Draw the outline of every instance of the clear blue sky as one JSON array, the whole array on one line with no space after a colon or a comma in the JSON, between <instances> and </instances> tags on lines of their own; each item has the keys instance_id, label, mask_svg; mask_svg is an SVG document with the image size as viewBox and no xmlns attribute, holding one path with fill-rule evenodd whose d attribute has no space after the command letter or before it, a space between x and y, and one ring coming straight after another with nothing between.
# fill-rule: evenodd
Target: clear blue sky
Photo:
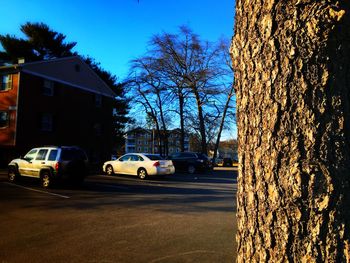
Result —
<instances>
[{"instance_id":1,"label":"clear blue sky","mask_svg":"<svg viewBox=\"0 0 350 263\"><path fill-rule=\"evenodd\" d=\"M107 1L99 0L0 0L1 7L0 24L0 34L10 34L19 37L24 37L19 28L26 22L44 22L52 29L65 35L68 42L78 42L74 50L83 55L88 55L100 62L102 67L115 75L121 80L126 77L129 69L129 61L145 53L148 42L153 35L163 32L175 33L180 25L187 25L204 40L215 41L222 37L230 39L233 34L234 10L234 0L111 0ZM223 137L236 137L236 127Z\"/></svg>"},{"instance_id":2,"label":"clear blue sky","mask_svg":"<svg viewBox=\"0 0 350 263\"><path fill-rule=\"evenodd\" d=\"M0 18L0 34L9 34L23 37L18 27L26 22L44 22L54 30L67 36L66 40L78 42L74 50L83 55L88 55L100 62L102 67L114 74L121 80L127 75L130 60L144 53L148 42L152 35L163 32L175 32L180 25L187 25L204 40L215 41L223 36L230 39L233 33L234 0L127 0L100 1L94 0L0 0L2 12Z\"/></svg>"}]
</instances>

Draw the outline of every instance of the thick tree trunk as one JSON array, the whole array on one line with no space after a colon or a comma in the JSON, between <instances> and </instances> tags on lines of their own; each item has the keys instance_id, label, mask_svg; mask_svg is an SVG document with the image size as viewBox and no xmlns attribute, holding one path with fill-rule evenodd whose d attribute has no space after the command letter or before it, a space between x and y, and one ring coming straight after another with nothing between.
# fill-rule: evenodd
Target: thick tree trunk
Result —
<instances>
[{"instance_id":1,"label":"thick tree trunk","mask_svg":"<svg viewBox=\"0 0 350 263\"><path fill-rule=\"evenodd\" d=\"M349 87L350 29L349 1L269 0L254 1L237 0L235 34L231 48L231 52L234 66L237 100L239 151L238 206L237 216L238 226L238 262L350 262L349 242L350 192L349 182L350 174L350 104Z\"/></svg>"}]
</instances>

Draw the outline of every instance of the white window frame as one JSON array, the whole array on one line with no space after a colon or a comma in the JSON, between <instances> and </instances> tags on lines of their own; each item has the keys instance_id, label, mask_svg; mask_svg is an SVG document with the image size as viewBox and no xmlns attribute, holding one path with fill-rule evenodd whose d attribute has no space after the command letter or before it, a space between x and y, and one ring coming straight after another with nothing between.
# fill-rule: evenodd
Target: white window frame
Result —
<instances>
[{"instance_id":1,"label":"white window frame","mask_svg":"<svg viewBox=\"0 0 350 263\"><path fill-rule=\"evenodd\" d=\"M0 83L1 87L0 91L4 92L12 89L13 85L12 87L13 79L13 75L11 74L7 74L5 75L1 75L1 79ZM4 89L2 89L2 86L4 86Z\"/></svg>"},{"instance_id":2,"label":"white window frame","mask_svg":"<svg viewBox=\"0 0 350 263\"><path fill-rule=\"evenodd\" d=\"M0 129L4 129L9 127L10 123L10 112L5 110L0 110L0 113L5 113L7 118L6 118L5 122L6 120L6 124L4 126L0 126Z\"/></svg>"}]
</instances>

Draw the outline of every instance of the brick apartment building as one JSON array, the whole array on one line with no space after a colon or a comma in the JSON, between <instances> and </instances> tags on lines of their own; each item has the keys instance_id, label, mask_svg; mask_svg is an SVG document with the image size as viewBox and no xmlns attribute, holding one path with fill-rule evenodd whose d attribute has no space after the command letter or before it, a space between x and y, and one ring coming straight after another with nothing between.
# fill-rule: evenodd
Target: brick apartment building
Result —
<instances>
[{"instance_id":1,"label":"brick apartment building","mask_svg":"<svg viewBox=\"0 0 350 263\"><path fill-rule=\"evenodd\" d=\"M25 154L30 148L45 145L74 145L82 147L88 154L92 162L100 162L110 158L112 143L112 124L113 102L115 95L111 89L97 76L93 70L78 57L67 57L58 59L36 62L0 66L0 165L4 167L10 159Z\"/></svg>"},{"instance_id":2,"label":"brick apartment building","mask_svg":"<svg viewBox=\"0 0 350 263\"><path fill-rule=\"evenodd\" d=\"M134 129L130 130L126 133L125 148L125 153L136 153L134 152L143 153L159 153L159 143L156 134L155 130L149 129L144 129L139 127ZM168 141L168 150L169 150L168 154L176 153L181 151L180 142L180 129L175 129L167 131L169 132ZM189 140L188 136L185 136L185 151L189 151ZM161 147L163 151L162 155L164 155L164 145L162 142Z\"/></svg>"}]
</instances>

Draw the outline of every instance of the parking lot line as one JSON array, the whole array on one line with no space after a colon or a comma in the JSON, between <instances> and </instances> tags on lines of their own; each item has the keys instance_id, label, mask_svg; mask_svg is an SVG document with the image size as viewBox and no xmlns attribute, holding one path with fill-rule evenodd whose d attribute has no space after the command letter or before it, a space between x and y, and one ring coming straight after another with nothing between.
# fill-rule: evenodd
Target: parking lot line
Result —
<instances>
[{"instance_id":1,"label":"parking lot line","mask_svg":"<svg viewBox=\"0 0 350 263\"><path fill-rule=\"evenodd\" d=\"M23 186L10 183L4 182L4 184L20 188L28 190L37 192L46 194L55 196L67 199L71 198L70 197L54 193L40 190L28 187L25 187Z\"/></svg>"}]
</instances>

